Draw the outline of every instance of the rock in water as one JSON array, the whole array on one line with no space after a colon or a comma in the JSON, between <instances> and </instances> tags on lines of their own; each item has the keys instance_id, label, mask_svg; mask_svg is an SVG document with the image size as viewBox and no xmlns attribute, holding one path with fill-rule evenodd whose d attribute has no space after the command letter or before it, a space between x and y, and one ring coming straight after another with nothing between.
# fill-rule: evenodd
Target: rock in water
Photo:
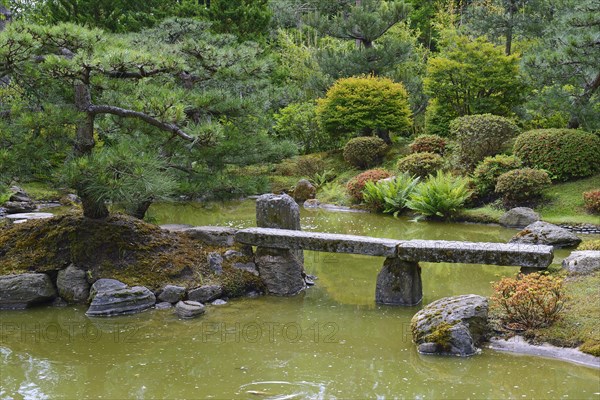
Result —
<instances>
[{"instance_id":1,"label":"rock in water","mask_svg":"<svg viewBox=\"0 0 600 400\"><path fill-rule=\"evenodd\" d=\"M305 179L301 179L296 185L293 191L292 196L297 203L301 204L310 199L314 199L316 195L316 189L314 185Z\"/></svg>"},{"instance_id":2,"label":"rock in water","mask_svg":"<svg viewBox=\"0 0 600 400\"><path fill-rule=\"evenodd\" d=\"M205 313L205 309L204 305L198 302L192 301L181 301L176 304L175 309L176 314L180 317L187 319L196 317Z\"/></svg>"},{"instance_id":3,"label":"rock in water","mask_svg":"<svg viewBox=\"0 0 600 400\"><path fill-rule=\"evenodd\" d=\"M568 257L563 260L562 265L563 268L567 269L570 275L588 275L600 269L600 251L573 251Z\"/></svg>"},{"instance_id":4,"label":"rock in water","mask_svg":"<svg viewBox=\"0 0 600 400\"><path fill-rule=\"evenodd\" d=\"M517 207L508 211L500 217L499 221L500 225L507 227L516 228L523 228L531 224L540 220L540 215L530 208L524 207Z\"/></svg>"},{"instance_id":5,"label":"rock in water","mask_svg":"<svg viewBox=\"0 0 600 400\"><path fill-rule=\"evenodd\" d=\"M258 247L255 256L256 263L261 278L265 284L268 293L281 296L290 296L298 293L306 288L306 284L304 280L303 268L302 264L293 252L286 250L263 247Z\"/></svg>"},{"instance_id":6,"label":"rock in water","mask_svg":"<svg viewBox=\"0 0 600 400\"><path fill-rule=\"evenodd\" d=\"M176 303L184 299L186 291L184 287L172 285L166 285L163 290L158 297L158 301L159 300L163 302Z\"/></svg>"},{"instance_id":7,"label":"rock in water","mask_svg":"<svg viewBox=\"0 0 600 400\"><path fill-rule=\"evenodd\" d=\"M478 350L476 346L486 339L489 332L487 320L488 312L488 301L485 297L473 295L458 296L443 298L428 305L420 311L412 318L411 327L414 341L419 347L419 352L426 354L445 354L463 356L474 355Z\"/></svg>"},{"instance_id":8,"label":"rock in water","mask_svg":"<svg viewBox=\"0 0 600 400\"><path fill-rule=\"evenodd\" d=\"M574 234L568 230L546 222L538 221L529 225L510 240L510 243L518 243L542 245L551 245L556 248L569 247L576 247L582 240Z\"/></svg>"},{"instance_id":9,"label":"rock in water","mask_svg":"<svg viewBox=\"0 0 600 400\"><path fill-rule=\"evenodd\" d=\"M201 303L209 302L218 298L223 294L223 288L218 285L204 285L200 287L189 291L188 296L189 300Z\"/></svg>"},{"instance_id":10,"label":"rock in water","mask_svg":"<svg viewBox=\"0 0 600 400\"><path fill-rule=\"evenodd\" d=\"M69 303L84 303L88 301L90 287L86 276L86 272L77 268L72 264L65 269L58 272L57 283L58 292L61 298L62 298Z\"/></svg>"},{"instance_id":11,"label":"rock in water","mask_svg":"<svg viewBox=\"0 0 600 400\"><path fill-rule=\"evenodd\" d=\"M92 302L90 301L95 297L97 293L106 291L122 289L125 289L129 286L115 279L108 279L102 278L104 279L99 279L91 286L90 293L88 301Z\"/></svg>"},{"instance_id":12,"label":"rock in water","mask_svg":"<svg viewBox=\"0 0 600 400\"><path fill-rule=\"evenodd\" d=\"M49 276L45 274L27 273L23 274L0 276L0 309L23 309L38 303L48 302L56 297L56 290Z\"/></svg>"},{"instance_id":13,"label":"rock in water","mask_svg":"<svg viewBox=\"0 0 600 400\"><path fill-rule=\"evenodd\" d=\"M138 313L154 306L156 299L153 293L145 287L141 286L134 286L136 287L102 291L98 291L93 298L86 315L91 316L111 316Z\"/></svg>"}]
</instances>

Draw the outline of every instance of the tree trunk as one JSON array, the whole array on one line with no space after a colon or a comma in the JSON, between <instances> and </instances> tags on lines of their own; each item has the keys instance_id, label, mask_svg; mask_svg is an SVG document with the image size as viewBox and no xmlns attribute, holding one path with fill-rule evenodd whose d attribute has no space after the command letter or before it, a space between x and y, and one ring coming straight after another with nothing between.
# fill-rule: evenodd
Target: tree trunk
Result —
<instances>
[{"instance_id":1,"label":"tree trunk","mask_svg":"<svg viewBox=\"0 0 600 400\"><path fill-rule=\"evenodd\" d=\"M576 109L588 103L592 97L595 92L600 88L600 71L591 82L585 85L584 92L579 98L578 96L573 103L574 108ZM580 125L580 121L578 115L572 115L567 127L571 129L577 129Z\"/></svg>"},{"instance_id":2,"label":"tree trunk","mask_svg":"<svg viewBox=\"0 0 600 400\"><path fill-rule=\"evenodd\" d=\"M381 128L377 128L375 131L378 137L382 139L387 145L392 145L392 141L389 134L389 131L385 129Z\"/></svg>"},{"instance_id":3,"label":"tree trunk","mask_svg":"<svg viewBox=\"0 0 600 400\"><path fill-rule=\"evenodd\" d=\"M78 189L78 194L82 201L83 213L85 217L93 219L99 219L106 218L109 214L108 208L106 206L103 202L98 202L97 200L93 199L82 191Z\"/></svg>"},{"instance_id":4,"label":"tree trunk","mask_svg":"<svg viewBox=\"0 0 600 400\"><path fill-rule=\"evenodd\" d=\"M130 209L126 213L138 219L144 219L146 213L152 203L152 200L147 200L139 203L135 205Z\"/></svg>"},{"instance_id":5,"label":"tree trunk","mask_svg":"<svg viewBox=\"0 0 600 400\"><path fill-rule=\"evenodd\" d=\"M95 144L94 135L94 125L95 115L90 112L91 101L91 97L88 86L84 84L75 84L75 106L77 110L85 114L84 119L78 123L76 137L74 145L75 154L78 156L90 155Z\"/></svg>"},{"instance_id":6,"label":"tree trunk","mask_svg":"<svg viewBox=\"0 0 600 400\"><path fill-rule=\"evenodd\" d=\"M512 42L513 32L513 27L514 26L510 25L507 28L506 35L505 54L508 57L511 53Z\"/></svg>"}]
</instances>

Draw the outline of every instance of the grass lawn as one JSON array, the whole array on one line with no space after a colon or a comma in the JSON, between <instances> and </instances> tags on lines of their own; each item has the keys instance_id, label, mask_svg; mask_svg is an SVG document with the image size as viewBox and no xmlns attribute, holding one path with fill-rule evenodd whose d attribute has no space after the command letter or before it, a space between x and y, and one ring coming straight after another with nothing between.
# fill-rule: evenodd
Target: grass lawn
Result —
<instances>
[{"instance_id":1,"label":"grass lawn","mask_svg":"<svg viewBox=\"0 0 600 400\"><path fill-rule=\"evenodd\" d=\"M580 223L589 223L600 225L600 216L591 214L585 210L583 200L582 193L588 191L595 189L600 189L600 174L591 177L571 182L553 184L553 185L544 191L544 200L535 209L541 216L543 220L554 224L571 223L575 224ZM475 221L486 222L497 222L504 211L493 207L487 204L486 206L467 210L463 213L464 217Z\"/></svg>"},{"instance_id":2,"label":"grass lawn","mask_svg":"<svg viewBox=\"0 0 600 400\"><path fill-rule=\"evenodd\" d=\"M570 278L565 282L565 292L569 298L566 303L560 319L550 327L537 330L533 332L536 340L548 342L555 345L567 347L575 347L581 345L580 349L585 352L596 356L600 356L600 301L600 272L596 272L595 275Z\"/></svg>"}]
</instances>

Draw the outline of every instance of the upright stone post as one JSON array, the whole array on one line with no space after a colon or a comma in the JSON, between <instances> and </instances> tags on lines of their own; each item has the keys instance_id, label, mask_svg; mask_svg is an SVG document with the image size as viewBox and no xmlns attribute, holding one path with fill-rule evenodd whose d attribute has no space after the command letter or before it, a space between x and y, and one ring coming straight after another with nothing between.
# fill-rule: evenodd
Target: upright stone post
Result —
<instances>
[{"instance_id":1,"label":"upright stone post","mask_svg":"<svg viewBox=\"0 0 600 400\"><path fill-rule=\"evenodd\" d=\"M305 289L303 263L304 259L302 250L292 250L258 247L255 256L255 260L260 276L265 283L269 294L288 296L294 295ZM300 230L300 216L298 204L289 196L285 194L280 195L264 194L257 199L256 215L258 227L265 228Z\"/></svg>"},{"instance_id":2,"label":"upright stone post","mask_svg":"<svg viewBox=\"0 0 600 400\"><path fill-rule=\"evenodd\" d=\"M381 304L390 305L413 306L419 304L422 300L422 292L421 269L417 261L406 261L395 258L386 258L384 265L377 278L376 291L376 303Z\"/></svg>"}]
</instances>

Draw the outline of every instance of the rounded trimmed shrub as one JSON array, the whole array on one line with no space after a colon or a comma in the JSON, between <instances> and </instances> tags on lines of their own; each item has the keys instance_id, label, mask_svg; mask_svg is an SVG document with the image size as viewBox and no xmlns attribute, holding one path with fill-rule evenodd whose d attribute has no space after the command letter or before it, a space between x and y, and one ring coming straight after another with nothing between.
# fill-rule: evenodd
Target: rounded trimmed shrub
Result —
<instances>
[{"instance_id":1,"label":"rounded trimmed shrub","mask_svg":"<svg viewBox=\"0 0 600 400\"><path fill-rule=\"evenodd\" d=\"M571 129L541 129L526 132L517 137L514 146L514 154L520 158L529 167L547 170L553 180L565 181L570 179L589 176L600 170L600 137L588 132Z\"/></svg>"},{"instance_id":2,"label":"rounded trimmed shrub","mask_svg":"<svg viewBox=\"0 0 600 400\"><path fill-rule=\"evenodd\" d=\"M600 214L600 189L596 189L591 191L585 192L583 194L584 203L587 210L594 214Z\"/></svg>"},{"instance_id":3,"label":"rounded trimmed shrub","mask_svg":"<svg viewBox=\"0 0 600 400\"><path fill-rule=\"evenodd\" d=\"M363 198L362 192L367 182L376 182L382 179L387 178L391 176L390 172L384 169L371 169L373 170L368 170L356 176L350 180L347 184L347 189L349 194L355 202L360 202Z\"/></svg>"},{"instance_id":4,"label":"rounded trimmed shrub","mask_svg":"<svg viewBox=\"0 0 600 400\"><path fill-rule=\"evenodd\" d=\"M325 98L318 100L316 112L319 126L335 140L350 137L358 133L363 135L376 134L378 130L397 134L401 136L408 136L412 127L411 112L408 99L408 94L403 84L395 82L388 78L372 76L360 76L339 79L328 90Z\"/></svg>"},{"instance_id":5,"label":"rounded trimmed shrub","mask_svg":"<svg viewBox=\"0 0 600 400\"><path fill-rule=\"evenodd\" d=\"M501 194L504 202L506 206L513 206L532 201L541 197L542 191L552 183L547 172L542 170L526 168L509 171L499 176L494 192Z\"/></svg>"},{"instance_id":6,"label":"rounded trimmed shrub","mask_svg":"<svg viewBox=\"0 0 600 400\"><path fill-rule=\"evenodd\" d=\"M481 114L479 115L470 115L457 118L450 123L450 135L456 139L456 153L458 166L469 171L473 170L477 164L487 156L492 156L500 152L507 141L515 136L518 131L518 127L510 120L504 117L490 114Z\"/></svg>"},{"instance_id":7,"label":"rounded trimmed shrub","mask_svg":"<svg viewBox=\"0 0 600 400\"><path fill-rule=\"evenodd\" d=\"M415 138L413 142L409 146L412 153L421 153L425 152L438 154L443 155L446 150L447 142L443 137L436 135L422 135Z\"/></svg>"},{"instance_id":8,"label":"rounded trimmed shrub","mask_svg":"<svg viewBox=\"0 0 600 400\"><path fill-rule=\"evenodd\" d=\"M442 168L443 164L443 159L439 154L424 152L426 153L415 153L407 156L399 160L397 164L397 167L400 172L405 172L412 176L425 177L433 173Z\"/></svg>"},{"instance_id":9,"label":"rounded trimmed shrub","mask_svg":"<svg viewBox=\"0 0 600 400\"><path fill-rule=\"evenodd\" d=\"M387 149L386 143L381 139L377 137L359 137L350 140L345 146L343 152L344 160L353 166L363 169L380 163Z\"/></svg>"},{"instance_id":10,"label":"rounded trimmed shrub","mask_svg":"<svg viewBox=\"0 0 600 400\"><path fill-rule=\"evenodd\" d=\"M487 195L494 192L495 187L499 176L509 171L521 168L522 164L521 160L517 157L502 154L491 157L487 157L477 165L473 174L474 182L476 188L479 195Z\"/></svg>"}]
</instances>

